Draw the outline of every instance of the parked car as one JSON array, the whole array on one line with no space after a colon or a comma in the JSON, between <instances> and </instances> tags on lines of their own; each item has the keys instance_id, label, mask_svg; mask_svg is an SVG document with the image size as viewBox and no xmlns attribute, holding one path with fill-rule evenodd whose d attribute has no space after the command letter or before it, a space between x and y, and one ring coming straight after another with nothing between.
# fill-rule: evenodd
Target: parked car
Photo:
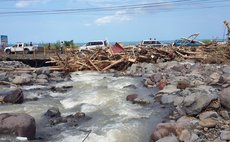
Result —
<instances>
[{"instance_id":1,"label":"parked car","mask_svg":"<svg viewBox=\"0 0 230 142\"><path fill-rule=\"evenodd\" d=\"M204 45L204 43L200 41L196 40L182 39L178 40L175 40L173 44L173 46L200 46Z\"/></svg>"},{"instance_id":2,"label":"parked car","mask_svg":"<svg viewBox=\"0 0 230 142\"><path fill-rule=\"evenodd\" d=\"M91 49L100 48L105 49L108 45L108 41L106 40L96 40L94 41L90 41L85 44L79 48L81 49L79 50L84 49Z\"/></svg>"},{"instance_id":3,"label":"parked car","mask_svg":"<svg viewBox=\"0 0 230 142\"><path fill-rule=\"evenodd\" d=\"M140 45L142 46L149 47L166 47L167 45L166 44L162 44L161 42L154 39L155 40L150 40L152 39L149 40L145 40L141 41Z\"/></svg>"},{"instance_id":4,"label":"parked car","mask_svg":"<svg viewBox=\"0 0 230 142\"><path fill-rule=\"evenodd\" d=\"M38 50L38 45L35 45L23 43L18 43L12 46L6 47L4 50L5 53L9 54L17 52L25 52L23 53L28 54L36 50Z\"/></svg>"}]
</instances>

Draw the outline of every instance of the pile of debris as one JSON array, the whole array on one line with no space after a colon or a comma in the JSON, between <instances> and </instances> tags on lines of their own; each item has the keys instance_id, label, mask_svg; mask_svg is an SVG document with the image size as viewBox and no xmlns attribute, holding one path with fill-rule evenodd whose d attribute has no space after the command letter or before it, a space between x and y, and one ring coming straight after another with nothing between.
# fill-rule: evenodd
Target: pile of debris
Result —
<instances>
[{"instance_id":1,"label":"pile of debris","mask_svg":"<svg viewBox=\"0 0 230 142\"><path fill-rule=\"evenodd\" d=\"M79 50L68 52L63 55L57 55L51 58L51 62L55 62L59 66L52 68L53 70L74 71L92 70L99 71L105 71L111 69L115 69L119 71L123 71L125 70L134 63L144 62L151 63L156 63L170 61L174 60L179 61L188 60L193 60L204 63L215 63L219 64L224 63L230 63L230 48L228 47L213 46L213 45L198 47L172 47L152 48L130 47L124 47L119 44L115 44L114 46L108 49L99 49L83 50L79 51Z\"/></svg>"}]
</instances>

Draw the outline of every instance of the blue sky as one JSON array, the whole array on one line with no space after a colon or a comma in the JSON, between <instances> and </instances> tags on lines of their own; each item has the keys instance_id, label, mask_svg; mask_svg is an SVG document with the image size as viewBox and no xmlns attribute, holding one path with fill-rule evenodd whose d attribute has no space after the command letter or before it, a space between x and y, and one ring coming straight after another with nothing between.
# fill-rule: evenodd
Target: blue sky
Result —
<instances>
[{"instance_id":1,"label":"blue sky","mask_svg":"<svg viewBox=\"0 0 230 142\"><path fill-rule=\"evenodd\" d=\"M55 42L59 40L73 40L78 43L93 40L104 39L106 38L110 41L140 41L151 37L161 40L172 40L188 36L194 33L200 33L199 39L213 39L218 38L223 39L223 36L225 28L223 22L225 20L230 21L230 16L229 11L230 5L230 1L226 0L189 0L185 1L175 0L0 0L0 34L8 35L8 39L10 43L21 42ZM71 13L58 12L60 14L43 14L38 12L30 13L26 11L44 11L52 12L52 10L70 10L68 9L76 10ZM101 8L104 7L109 7L113 9L103 11L95 11L91 8ZM84 9L85 12L79 11L79 9ZM135 8L129 6L135 4ZM27 13L21 14L24 10ZM137 5L145 5L143 7ZM146 6L148 3L150 6Z\"/></svg>"}]
</instances>

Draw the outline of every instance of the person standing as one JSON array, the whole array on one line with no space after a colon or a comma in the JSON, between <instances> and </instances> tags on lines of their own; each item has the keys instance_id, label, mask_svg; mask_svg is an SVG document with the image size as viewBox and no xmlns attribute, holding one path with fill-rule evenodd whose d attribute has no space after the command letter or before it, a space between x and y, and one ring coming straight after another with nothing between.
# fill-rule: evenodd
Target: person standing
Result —
<instances>
[{"instance_id":1,"label":"person standing","mask_svg":"<svg viewBox=\"0 0 230 142\"><path fill-rule=\"evenodd\" d=\"M61 46L60 44L61 48L60 46L61 50L61 54L63 54L64 47L62 46L64 46L64 42L62 40L61 42Z\"/></svg>"}]
</instances>

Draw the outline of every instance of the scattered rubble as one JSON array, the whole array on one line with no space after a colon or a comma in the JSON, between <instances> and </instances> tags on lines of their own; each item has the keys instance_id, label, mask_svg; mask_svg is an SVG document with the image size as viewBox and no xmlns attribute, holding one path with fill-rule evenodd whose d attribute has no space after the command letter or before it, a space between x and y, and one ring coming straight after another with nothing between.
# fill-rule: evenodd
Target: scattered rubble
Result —
<instances>
[{"instance_id":1,"label":"scattered rubble","mask_svg":"<svg viewBox=\"0 0 230 142\"><path fill-rule=\"evenodd\" d=\"M51 57L51 62L54 62L58 64L58 66L52 69L56 70L73 71L91 70L100 71L105 71L111 69L115 69L120 71L124 71L134 63L139 63L143 62L150 63L157 63L176 60L177 61L191 60L198 61L204 63L212 63L210 64L219 63L229 63L230 56L229 55L230 51L228 47L216 46L211 45L207 46L197 47L168 47L154 48L132 47L123 47L119 44L116 44L116 47L114 44L113 48L105 50L101 49L81 50L82 51L69 52L64 55L58 55L58 53L56 57ZM110 52L113 51L115 52Z\"/></svg>"}]
</instances>

